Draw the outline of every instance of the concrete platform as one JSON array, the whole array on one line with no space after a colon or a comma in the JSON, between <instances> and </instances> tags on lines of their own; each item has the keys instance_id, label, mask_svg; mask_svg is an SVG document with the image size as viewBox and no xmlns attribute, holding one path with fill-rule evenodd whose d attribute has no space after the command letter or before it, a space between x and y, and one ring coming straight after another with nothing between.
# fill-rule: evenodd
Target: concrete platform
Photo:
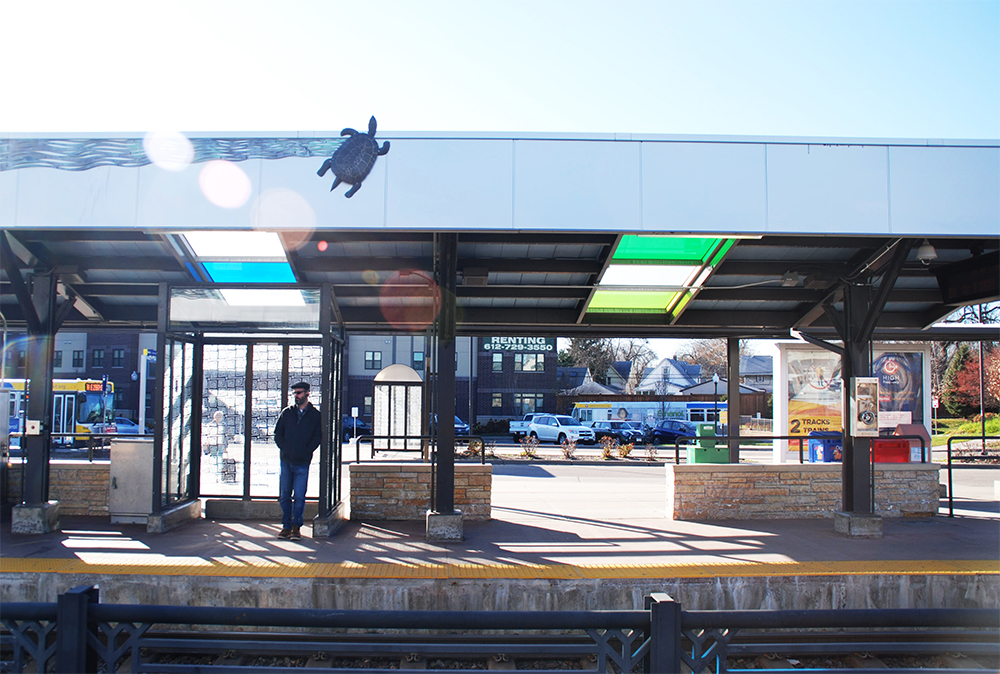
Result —
<instances>
[{"instance_id":1,"label":"concrete platform","mask_svg":"<svg viewBox=\"0 0 1000 674\"><path fill-rule=\"evenodd\" d=\"M443 543L426 542L424 522L349 522L330 539L277 540L278 522L198 520L165 534L148 534L142 525L114 525L102 518L63 517L62 531L41 535L12 535L8 524L0 532L0 597L4 601L53 601L59 592L84 583L99 583L104 602L283 607L413 609L636 609L649 592L666 591L692 609L965 607L1000 607L1000 522L989 509L964 508L957 518L886 519L881 539L848 539L835 533L832 519L695 522L666 520L663 466L502 464L494 466L493 521L464 523L464 541Z\"/></svg>"}]
</instances>

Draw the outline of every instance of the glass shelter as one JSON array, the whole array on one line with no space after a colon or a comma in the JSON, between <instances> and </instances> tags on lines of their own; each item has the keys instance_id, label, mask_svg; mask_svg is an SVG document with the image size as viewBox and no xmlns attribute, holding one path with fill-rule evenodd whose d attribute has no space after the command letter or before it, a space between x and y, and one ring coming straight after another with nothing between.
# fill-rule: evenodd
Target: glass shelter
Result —
<instances>
[{"instance_id":1,"label":"glass shelter","mask_svg":"<svg viewBox=\"0 0 1000 674\"><path fill-rule=\"evenodd\" d=\"M160 285L157 365L163 386L156 393L162 416L156 431L153 511L165 512L203 497L244 500L278 500L279 453L272 432L281 410L289 404L289 384L305 380L312 385L310 401L320 410L324 431L320 447L312 462L307 499L318 503L319 518L328 517L342 500L340 429L344 334L342 326L333 325L332 294L329 286L300 286L269 284L206 284L195 287Z\"/></svg>"},{"instance_id":2,"label":"glass shelter","mask_svg":"<svg viewBox=\"0 0 1000 674\"><path fill-rule=\"evenodd\" d=\"M412 450L421 449L423 397L423 381L414 369L402 364L394 364L385 368L376 375L374 382L373 409L373 433L377 450L399 449Z\"/></svg>"}]
</instances>

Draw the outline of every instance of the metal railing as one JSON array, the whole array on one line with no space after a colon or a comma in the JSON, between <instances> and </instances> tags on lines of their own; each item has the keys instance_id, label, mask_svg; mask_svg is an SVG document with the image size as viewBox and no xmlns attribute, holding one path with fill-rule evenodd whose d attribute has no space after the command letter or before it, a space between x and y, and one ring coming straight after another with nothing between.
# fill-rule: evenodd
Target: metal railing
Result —
<instances>
[{"instance_id":1,"label":"metal railing","mask_svg":"<svg viewBox=\"0 0 1000 674\"><path fill-rule=\"evenodd\" d=\"M108 672L253 672L253 655L308 658L329 671L357 671L336 666L331 657L395 657L399 667L369 668L364 671L425 671L427 657L492 658L499 662L522 658L587 658L596 672L680 672L683 662L693 672L727 672L727 658L769 653L850 654L860 652L893 654L964 652L1000 655L1000 614L994 609L922 609L683 611L681 605L662 592L646 596L643 610L605 611L404 611L238 608L100 604L97 587L79 586L59 596L56 603L1 603L4 649L12 659L2 663L3 671ZM266 671L289 672L302 670L290 665L269 667ZM274 628L295 628L295 635L274 632ZM922 672L927 669L897 669L902 672ZM555 674L556 669L534 670Z\"/></svg>"},{"instance_id":2,"label":"metal railing","mask_svg":"<svg viewBox=\"0 0 1000 674\"><path fill-rule=\"evenodd\" d=\"M948 497L949 517L954 517L953 498L953 475L952 468L953 458L952 449L953 451L952 443L957 440L981 440L983 444L983 452L985 453L978 456L975 455L963 456L963 460L980 461L1000 458L1000 456L993 456L986 454L986 440L1000 440L1000 436L994 436L980 435L978 436L952 436L948 438L947 447L947 487Z\"/></svg>"},{"instance_id":3,"label":"metal railing","mask_svg":"<svg viewBox=\"0 0 1000 674\"><path fill-rule=\"evenodd\" d=\"M708 436L679 436L674 442L675 456L675 464L680 464L680 445L686 441L692 440L699 441L724 441L727 446L729 440L749 440L754 442L761 441L773 441L780 440L797 441L798 446L799 464L805 463L804 456L803 441L807 442L811 439L817 440L822 438L803 436L754 436L748 439L744 436L716 435ZM891 440L919 440L921 447L921 463L927 463L929 459L926 440L922 435L892 435ZM691 447L697 449L697 444L687 443ZM889 438L872 438L873 441L879 439L891 439ZM872 463L874 464L874 452L872 452ZM737 455L742 448L737 446Z\"/></svg>"},{"instance_id":4,"label":"metal railing","mask_svg":"<svg viewBox=\"0 0 1000 674\"><path fill-rule=\"evenodd\" d=\"M424 448L406 448L406 441L415 441L426 442L432 456L436 451L437 435L422 435L418 436L406 435L377 436L373 435L360 435L355 437L356 453L355 463L361 463L361 443L365 442L370 444L370 460L374 460L376 452L424 453ZM485 440L482 436L474 435L455 436L455 445L466 444L470 445L474 442L478 442L480 446L481 463L485 464L486 445ZM384 439L389 445L394 440L403 440L404 448L389 447L385 449L376 449L375 442Z\"/></svg>"},{"instance_id":5,"label":"metal railing","mask_svg":"<svg viewBox=\"0 0 1000 674\"><path fill-rule=\"evenodd\" d=\"M131 433L92 433L72 432L58 433L54 432L49 434L51 438L84 438L85 447L54 445L50 449L63 451L80 450L87 450L87 461L94 462L94 451L104 449L108 446L106 441L121 438L146 438L153 439L154 434L150 433L141 434ZM12 432L8 434L9 438L23 438L27 434L23 432ZM8 442L8 454L13 449L18 449L20 454L23 458L24 452L23 447L17 448L11 448Z\"/></svg>"}]
</instances>

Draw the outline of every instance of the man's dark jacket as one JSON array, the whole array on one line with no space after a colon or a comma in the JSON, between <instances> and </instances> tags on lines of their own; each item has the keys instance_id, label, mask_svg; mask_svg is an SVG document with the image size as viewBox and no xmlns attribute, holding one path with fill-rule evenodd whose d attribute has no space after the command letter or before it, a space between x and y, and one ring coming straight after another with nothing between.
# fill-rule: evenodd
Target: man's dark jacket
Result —
<instances>
[{"instance_id":1,"label":"man's dark jacket","mask_svg":"<svg viewBox=\"0 0 1000 674\"><path fill-rule=\"evenodd\" d=\"M276 424L274 431L275 441L280 450L280 460L295 465L310 464L313 453L320 444L321 440L321 414L311 403L307 403L305 412L300 420L295 404L291 405L282 411Z\"/></svg>"}]
</instances>

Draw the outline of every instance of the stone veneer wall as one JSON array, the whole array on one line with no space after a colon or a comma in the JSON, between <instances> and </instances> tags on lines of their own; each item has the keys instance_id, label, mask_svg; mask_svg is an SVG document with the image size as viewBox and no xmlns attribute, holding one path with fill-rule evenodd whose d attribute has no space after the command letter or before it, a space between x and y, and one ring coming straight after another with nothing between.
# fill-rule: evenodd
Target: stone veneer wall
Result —
<instances>
[{"instance_id":1,"label":"stone veneer wall","mask_svg":"<svg viewBox=\"0 0 1000 674\"><path fill-rule=\"evenodd\" d=\"M110 516L108 503L109 499L110 463L106 461L100 462L72 461L58 461L50 463L50 475L49 498L60 502L59 511L61 515ZM11 464L8 468L8 494L11 502L18 503L21 499L21 464Z\"/></svg>"},{"instance_id":2,"label":"stone veneer wall","mask_svg":"<svg viewBox=\"0 0 1000 674\"><path fill-rule=\"evenodd\" d=\"M430 486L431 468L430 464L376 462L378 463L350 464L350 507L352 520L424 520L431 503L431 491ZM455 464L455 508L462 511L464 520L490 520L491 514L492 464Z\"/></svg>"},{"instance_id":3,"label":"stone veneer wall","mask_svg":"<svg viewBox=\"0 0 1000 674\"><path fill-rule=\"evenodd\" d=\"M667 517L678 520L829 518L842 507L841 484L842 465L838 463L817 464L724 464L666 465ZM875 507L878 514L889 517L933 516L937 513L939 505L939 465L931 463L877 463L875 467Z\"/></svg>"}]
</instances>

